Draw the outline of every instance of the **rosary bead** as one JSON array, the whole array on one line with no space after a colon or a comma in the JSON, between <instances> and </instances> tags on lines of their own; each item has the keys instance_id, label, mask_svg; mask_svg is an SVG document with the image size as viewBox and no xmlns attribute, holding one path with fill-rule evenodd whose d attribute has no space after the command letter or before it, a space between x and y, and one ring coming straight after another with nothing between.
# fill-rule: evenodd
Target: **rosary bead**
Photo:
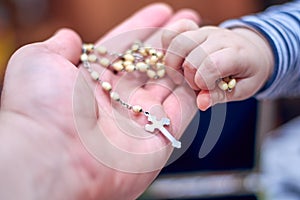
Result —
<instances>
[{"instance_id":1,"label":"rosary bead","mask_svg":"<svg viewBox=\"0 0 300 200\"><path fill-rule=\"evenodd\" d=\"M141 106L139 105L136 105L132 106L132 111L136 113L141 113L143 110Z\"/></svg>"},{"instance_id":2,"label":"rosary bead","mask_svg":"<svg viewBox=\"0 0 300 200\"><path fill-rule=\"evenodd\" d=\"M236 79L231 79L228 83L228 87L229 89L233 89L236 85Z\"/></svg>"},{"instance_id":3,"label":"rosary bead","mask_svg":"<svg viewBox=\"0 0 300 200\"><path fill-rule=\"evenodd\" d=\"M133 62L135 59L133 55L129 54L126 54L122 57L126 60L124 61L128 61Z\"/></svg>"},{"instance_id":4,"label":"rosary bead","mask_svg":"<svg viewBox=\"0 0 300 200\"><path fill-rule=\"evenodd\" d=\"M88 60L88 55L85 53L83 53L80 58L82 62L87 62Z\"/></svg>"},{"instance_id":5,"label":"rosary bead","mask_svg":"<svg viewBox=\"0 0 300 200\"><path fill-rule=\"evenodd\" d=\"M151 56L149 61L151 65L155 65L157 63L158 59L158 57L154 55Z\"/></svg>"},{"instance_id":6,"label":"rosary bead","mask_svg":"<svg viewBox=\"0 0 300 200\"><path fill-rule=\"evenodd\" d=\"M160 70L165 69L165 65L162 63L158 62L157 64L156 62L155 68L156 66L156 70Z\"/></svg>"},{"instance_id":7,"label":"rosary bead","mask_svg":"<svg viewBox=\"0 0 300 200\"><path fill-rule=\"evenodd\" d=\"M88 61L91 62L96 62L97 60L97 56L95 54L92 54L88 55Z\"/></svg>"},{"instance_id":8,"label":"rosary bead","mask_svg":"<svg viewBox=\"0 0 300 200\"><path fill-rule=\"evenodd\" d=\"M225 81L221 80L220 80L218 84L218 86L221 90L226 91L228 89L228 85Z\"/></svg>"},{"instance_id":9,"label":"rosary bead","mask_svg":"<svg viewBox=\"0 0 300 200\"><path fill-rule=\"evenodd\" d=\"M100 60L100 64L105 67L108 67L110 64L110 60L107 58L101 58Z\"/></svg>"},{"instance_id":10,"label":"rosary bead","mask_svg":"<svg viewBox=\"0 0 300 200\"><path fill-rule=\"evenodd\" d=\"M112 87L110 83L108 82L102 82L102 85L101 83L102 88L106 91L111 91Z\"/></svg>"},{"instance_id":11,"label":"rosary bead","mask_svg":"<svg viewBox=\"0 0 300 200\"><path fill-rule=\"evenodd\" d=\"M132 64L130 64L126 66L125 69L127 72L133 72L135 70L135 66Z\"/></svg>"},{"instance_id":12,"label":"rosary bead","mask_svg":"<svg viewBox=\"0 0 300 200\"><path fill-rule=\"evenodd\" d=\"M94 45L92 44L83 44L83 50L89 52L90 52L94 49Z\"/></svg>"},{"instance_id":13,"label":"rosary bead","mask_svg":"<svg viewBox=\"0 0 300 200\"><path fill-rule=\"evenodd\" d=\"M156 56L157 52L155 49L151 48L150 47L148 51L150 55Z\"/></svg>"},{"instance_id":14,"label":"rosary bead","mask_svg":"<svg viewBox=\"0 0 300 200\"><path fill-rule=\"evenodd\" d=\"M157 75L155 71L153 70L147 70L147 76L152 79L156 78Z\"/></svg>"},{"instance_id":15,"label":"rosary bead","mask_svg":"<svg viewBox=\"0 0 300 200\"><path fill-rule=\"evenodd\" d=\"M145 72L149 69L149 65L145 64L147 63L142 62L138 62L136 65L136 68L141 72Z\"/></svg>"},{"instance_id":16,"label":"rosary bead","mask_svg":"<svg viewBox=\"0 0 300 200\"><path fill-rule=\"evenodd\" d=\"M92 71L91 74L92 79L95 80L99 80L100 76L100 74L96 71Z\"/></svg>"},{"instance_id":17,"label":"rosary bead","mask_svg":"<svg viewBox=\"0 0 300 200\"><path fill-rule=\"evenodd\" d=\"M145 48L140 48L139 51L139 53L143 55L143 56L147 56L147 52Z\"/></svg>"},{"instance_id":18,"label":"rosary bead","mask_svg":"<svg viewBox=\"0 0 300 200\"><path fill-rule=\"evenodd\" d=\"M125 61L122 63L124 67L129 66L127 65L132 65L132 61L126 61L128 60Z\"/></svg>"},{"instance_id":19,"label":"rosary bead","mask_svg":"<svg viewBox=\"0 0 300 200\"><path fill-rule=\"evenodd\" d=\"M132 51L137 51L140 47L141 46L137 43L134 43L131 48Z\"/></svg>"},{"instance_id":20,"label":"rosary bead","mask_svg":"<svg viewBox=\"0 0 300 200\"><path fill-rule=\"evenodd\" d=\"M165 76L166 70L164 69L160 69L162 70L158 70L157 73L158 78L161 78Z\"/></svg>"},{"instance_id":21,"label":"rosary bead","mask_svg":"<svg viewBox=\"0 0 300 200\"><path fill-rule=\"evenodd\" d=\"M124 67L122 63L122 61L118 61L114 63L113 62L112 67L117 71L121 71L125 68Z\"/></svg>"},{"instance_id":22,"label":"rosary bead","mask_svg":"<svg viewBox=\"0 0 300 200\"><path fill-rule=\"evenodd\" d=\"M164 53L161 51L157 51L156 56L160 59L162 59L164 57Z\"/></svg>"},{"instance_id":23,"label":"rosary bead","mask_svg":"<svg viewBox=\"0 0 300 200\"><path fill-rule=\"evenodd\" d=\"M98 46L96 49L99 54L102 55L104 55L108 52L107 51L106 47L102 46Z\"/></svg>"},{"instance_id":24,"label":"rosary bead","mask_svg":"<svg viewBox=\"0 0 300 200\"><path fill-rule=\"evenodd\" d=\"M112 92L111 91L110 96L113 100L118 101L120 100L120 98L119 94L115 92Z\"/></svg>"}]
</instances>

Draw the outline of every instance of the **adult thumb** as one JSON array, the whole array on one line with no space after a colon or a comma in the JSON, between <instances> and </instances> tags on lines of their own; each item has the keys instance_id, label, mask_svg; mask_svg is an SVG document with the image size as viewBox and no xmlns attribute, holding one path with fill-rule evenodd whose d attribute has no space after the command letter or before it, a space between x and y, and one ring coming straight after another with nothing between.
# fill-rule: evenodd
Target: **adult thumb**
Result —
<instances>
[{"instance_id":1,"label":"adult thumb","mask_svg":"<svg viewBox=\"0 0 300 200\"><path fill-rule=\"evenodd\" d=\"M64 57L74 64L78 64L81 52L81 48L82 42L80 37L77 33L70 29L64 28L59 30L53 35L53 36L44 42L44 45L51 51L60 55Z\"/></svg>"}]
</instances>

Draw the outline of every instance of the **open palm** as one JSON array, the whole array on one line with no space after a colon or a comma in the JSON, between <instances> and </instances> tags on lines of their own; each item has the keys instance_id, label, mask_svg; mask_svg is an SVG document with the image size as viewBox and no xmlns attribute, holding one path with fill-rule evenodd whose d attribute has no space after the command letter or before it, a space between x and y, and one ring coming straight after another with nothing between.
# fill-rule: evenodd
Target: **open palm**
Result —
<instances>
[{"instance_id":1,"label":"open palm","mask_svg":"<svg viewBox=\"0 0 300 200\"><path fill-rule=\"evenodd\" d=\"M81 40L75 33L69 30L62 30L45 42L28 45L17 51L9 62L6 74L2 97L1 112L8 118L7 123L12 127L16 124L23 128L15 129L24 132L13 136L15 140L25 139L30 144L24 153L29 152L36 161L24 163L24 168L34 169L41 173L54 166L61 168L56 178L60 185L55 192L47 195L55 199L62 199L66 197L74 199L118 199L121 195L123 199L132 199L137 197L153 180L170 155L172 149L163 136L159 134L150 135L144 131L143 126L147 121L145 117L132 115L118 105L111 102L107 95L88 78L87 73L78 66L81 49ZM162 116L168 116L172 121L170 129L178 138L191 120L196 110L194 103L193 92L183 85L179 86L174 85L171 80L165 78L155 83L142 76L136 74L121 76L99 68L97 69L104 72L102 77L111 81L114 88L130 102L140 104L145 109ZM197 19L193 12L185 11L179 12L173 16L169 8L160 4L151 6L139 12L118 27L98 43L100 43L117 34L137 28L152 27L160 27L172 21L183 18ZM146 29L139 34L141 40L156 44L160 39L160 35L153 29ZM120 50L126 48L126 42L120 46ZM128 43L133 42L137 38L129 38ZM47 158L38 157L46 154ZM134 91L129 94L125 91ZM125 130L128 126L133 128ZM149 15L154 16L149 20Z\"/></svg>"}]
</instances>

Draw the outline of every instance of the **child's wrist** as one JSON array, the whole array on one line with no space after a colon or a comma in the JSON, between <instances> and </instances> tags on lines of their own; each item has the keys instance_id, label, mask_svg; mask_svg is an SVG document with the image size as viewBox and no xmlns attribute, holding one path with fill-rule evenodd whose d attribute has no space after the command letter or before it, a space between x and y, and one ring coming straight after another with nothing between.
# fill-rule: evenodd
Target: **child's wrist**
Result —
<instances>
[{"instance_id":1,"label":"child's wrist","mask_svg":"<svg viewBox=\"0 0 300 200\"><path fill-rule=\"evenodd\" d=\"M273 54L272 49L269 44L266 38L261 34L257 31L250 28L244 27L237 27L230 29L234 32L239 34L247 39L248 41L253 43L257 48L258 54L261 57L257 59L261 59L263 61L262 63L263 67L267 68L267 75L268 75L267 79L270 78L273 73L274 67L274 58Z\"/></svg>"}]
</instances>

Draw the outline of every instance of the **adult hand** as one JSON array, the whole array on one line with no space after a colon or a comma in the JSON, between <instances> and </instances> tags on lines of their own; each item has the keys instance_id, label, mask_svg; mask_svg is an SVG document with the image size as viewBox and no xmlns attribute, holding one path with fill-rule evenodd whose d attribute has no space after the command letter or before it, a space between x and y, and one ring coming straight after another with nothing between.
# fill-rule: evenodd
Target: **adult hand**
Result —
<instances>
[{"instance_id":1,"label":"adult hand","mask_svg":"<svg viewBox=\"0 0 300 200\"><path fill-rule=\"evenodd\" d=\"M172 149L163 136L156 134L138 141L130 138L119 126L117 119L122 119L124 124L132 124L133 119L145 122L142 116L134 116L130 119L118 111L118 107L111 103L106 93L99 89L95 93L98 110L96 116L93 110L95 101L90 89L96 86L87 79L84 72L78 65L81 52L81 39L73 31L64 29L58 32L51 38L44 42L27 45L16 52L12 57L8 65L3 89L0 115L1 141L0 153L1 165L1 199L120 199L133 199L140 195L155 178L163 164L168 158ZM102 76L112 81L113 87L121 84L129 88L136 88L136 92L132 95L131 102L142 102L143 108L151 110L151 105L157 105L171 120L171 130L178 138L192 118L192 113L196 112L192 105L192 92L183 86L176 86L168 79L162 79L160 85L149 84L145 78L134 80L105 71ZM137 28L156 27L161 27L175 20L186 18L198 20L198 18L192 11L184 10L174 14L168 6L161 4L155 4L142 9L120 25L99 42L109 41L111 37ZM135 160L133 164L140 164L137 169L142 171L132 171L113 163L127 162L126 158L118 156L108 162L98 155L98 150L110 154L109 148L116 145L126 152L147 154L159 150L158 156L150 156L148 162L142 164L143 158ZM140 32L139 39L150 42L160 37L160 33L151 28ZM101 146L102 144L93 133L105 135L109 140L111 146ZM145 171L144 167L152 162L159 164ZM138 135L139 131L146 136L140 125L133 134ZM137 38L128 38L128 42L132 42ZM175 109L180 107L182 113ZM127 45L121 45L121 50ZM146 87L139 87L142 83Z\"/></svg>"}]
</instances>

